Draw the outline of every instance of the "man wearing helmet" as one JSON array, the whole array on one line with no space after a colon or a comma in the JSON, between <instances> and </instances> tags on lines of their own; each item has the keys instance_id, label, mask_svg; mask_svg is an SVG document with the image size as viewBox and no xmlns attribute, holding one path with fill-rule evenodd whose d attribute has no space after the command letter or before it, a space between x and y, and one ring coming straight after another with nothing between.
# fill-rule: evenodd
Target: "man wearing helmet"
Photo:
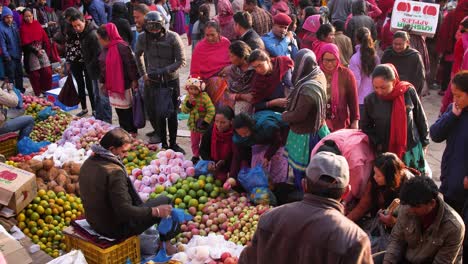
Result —
<instances>
[{"instance_id":1,"label":"man wearing helmet","mask_svg":"<svg viewBox=\"0 0 468 264\"><path fill-rule=\"evenodd\" d=\"M176 151L186 153L176 142L178 125L177 114L177 110L180 103L178 98L180 94L179 79L179 69L186 64L182 41L178 34L164 28L165 22L163 17L158 11L151 11L145 15L144 31L139 35L136 46L135 53L138 69L145 81L145 102L148 106L147 111L152 126L155 130L155 134L150 138L149 143L153 144L162 143L163 148L170 148ZM172 102L175 110L167 118L161 115L160 103L158 106L158 95L161 87L172 88ZM167 141L166 122L169 130L169 146ZM141 58L142 54L144 57L144 66Z\"/></svg>"}]
</instances>

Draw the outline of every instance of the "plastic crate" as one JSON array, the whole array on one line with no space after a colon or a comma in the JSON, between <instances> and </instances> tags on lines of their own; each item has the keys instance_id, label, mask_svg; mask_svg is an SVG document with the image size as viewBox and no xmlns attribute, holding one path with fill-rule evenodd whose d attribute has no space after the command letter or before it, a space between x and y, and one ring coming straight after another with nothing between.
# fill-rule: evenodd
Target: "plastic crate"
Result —
<instances>
[{"instance_id":1,"label":"plastic crate","mask_svg":"<svg viewBox=\"0 0 468 264\"><path fill-rule=\"evenodd\" d=\"M0 136L0 154L4 155L6 159L17 154L17 150L18 134L13 132L11 132L1 135Z\"/></svg>"},{"instance_id":2,"label":"plastic crate","mask_svg":"<svg viewBox=\"0 0 468 264\"><path fill-rule=\"evenodd\" d=\"M58 100L58 96L61 90L61 88L56 88L58 89L53 89L46 92L45 95L48 101L52 102L56 106L60 107L63 110L68 112L69 111L74 110L78 108L78 105L69 107L64 105Z\"/></svg>"},{"instance_id":3,"label":"plastic crate","mask_svg":"<svg viewBox=\"0 0 468 264\"><path fill-rule=\"evenodd\" d=\"M121 264L126 263L127 259L129 258L133 264L139 263L141 262L140 245L139 237L135 236L131 237L124 241L119 244L103 249L87 241L77 237L64 233L66 246L68 252L72 249L78 249L82 251L86 259L89 264Z\"/></svg>"}]
</instances>

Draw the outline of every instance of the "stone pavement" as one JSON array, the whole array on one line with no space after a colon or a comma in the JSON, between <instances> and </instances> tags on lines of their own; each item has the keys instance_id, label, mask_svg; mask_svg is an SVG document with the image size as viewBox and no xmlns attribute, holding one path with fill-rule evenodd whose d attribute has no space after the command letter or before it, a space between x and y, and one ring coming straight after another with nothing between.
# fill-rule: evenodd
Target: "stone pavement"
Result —
<instances>
[{"instance_id":1,"label":"stone pavement","mask_svg":"<svg viewBox=\"0 0 468 264\"><path fill-rule=\"evenodd\" d=\"M440 172L440 164L442 155L445 147L445 143L437 143L431 142L428 148L427 155L427 160L433 172L433 177L439 184ZM429 125L432 125L438 118L441 99L436 90L431 90L429 95L421 99L428 119ZM179 122L178 143L181 147L185 149L187 153L186 157L191 159L190 136L190 132L188 131L186 121L184 120ZM187 78L189 74L192 50L191 46L187 46L187 39L185 35L181 37L186 45L185 49L186 55L186 65L180 70L181 90L181 94L185 94L186 92L183 87L184 82ZM148 121L146 127L138 131L138 139L147 140L146 133L153 131ZM118 125L118 119L114 109L113 112L113 124ZM80 110L80 109L70 112L73 114L77 114ZM25 87L29 86L29 81L25 80ZM32 91L29 87L28 93L32 93Z\"/></svg>"}]
</instances>

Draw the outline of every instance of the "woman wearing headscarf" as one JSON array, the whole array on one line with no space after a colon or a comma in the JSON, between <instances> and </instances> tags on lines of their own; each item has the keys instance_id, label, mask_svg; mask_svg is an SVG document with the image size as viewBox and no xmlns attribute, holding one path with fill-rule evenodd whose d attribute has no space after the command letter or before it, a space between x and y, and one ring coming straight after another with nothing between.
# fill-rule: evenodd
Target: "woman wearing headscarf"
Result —
<instances>
[{"instance_id":1,"label":"woman wearing headscarf","mask_svg":"<svg viewBox=\"0 0 468 264\"><path fill-rule=\"evenodd\" d=\"M364 105L364 111L362 115L362 129L368 136L377 154L385 152L391 152L396 154L407 166L418 170L424 174L425 170L424 150L429 143L429 135L427 119L423 107L414 87L411 83L400 80L397 70L392 64L384 64L376 67L372 74L372 80L374 91L365 98Z\"/></svg>"},{"instance_id":2,"label":"woman wearing headscarf","mask_svg":"<svg viewBox=\"0 0 468 264\"><path fill-rule=\"evenodd\" d=\"M125 4L121 2L117 2L112 5L112 18L110 22L114 24L117 27L119 34L122 38L125 41L129 44L132 44L133 40L133 34L128 18L127 20L128 12L127 8Z\"/></svg>"},{"instance_id":3,"label":"woman wearing headscarf","mask_svg":"<svg viewBox=\"0 0 468 264\"><path fill-rule=\"evenodd\" d=\"M318 30L322 23L321 16L319 15L313 15L308 17L305 21L302 26L302 29L304 33L300 38L300 47L302 48L306 48L312 50L313 50L313 48L314 42L318 41L316 34Z\"/></svg>"},{"instance_id":4,"label":"woman wearing headscarf","mask_svg":"<svg viewBox=\"0 0 468 264\"><path fill-rule=\"evenodd\" d=\"M128 44L120 36L116 27L113 23L108 23L98 28L97 33L100 43L104 48L99 57L101 73L101 80L109 97L110 104L116 108L116 112L119 118L119 125L128 132L136 135L137 131L133 123L132 100L132 89L137 89L139 76L137 71L136 62L131 49Z\"/></svg>"},{"instance_id":5,"label":"woman wearing headscarf","mask_svg":"<svg viewBox=\"0 0 468 264\"><path fill-rule=\"evenodd\" d=\"M271 110L280 113L284 111L287 105L287 96L292 85L291 80L291 72L294 64L290 58L285 56L281 56L270 58L266 52L262 50L256 50L251 53L249 60L250 66L255 69L256 72L252 81L252 86L251 101L256 112L264 110Z\"/></svg>"},{"instance_id":6,"label":"woman wearing headscarf","mask_svg":"<svg viewBox=\"0 0 468 264\"><path fill-rule=\"evenodd\" d=\"M326 88L326 79L318 64L314 53L307 49L302 49L297 54L294 61L295 66L292 77L294 88L288 98L288 105L285 112L282 115L283 121L289 124L290 129L285 149L285 153L294 172L296 188L301 189L301 180L305 175L305 171L309 163L311 151L317 143L324 137L330 133L326 125L325 120Z\"/></svg>"},{"instance_id":7,"label":"woman wearing headscarf","mask_svg":"<svg viewBox=\"0 0 468 264\"><path fill-rule=\"evenodd\" d=\"M47 34L38 21L33 19L33 13L31 9L28 8L23 11L23 22L20 28L21 43L24 53L24 67L29 76L30 82L36 96L38 96L51 88L52 82L52 73L51 64L49 59L50 51L50 43Z\"/></svg>"},{"instance_id":8,"label":"woman wearing headscarf","mask_svg":"<svg viewBox=\"0 0 468 264\"><path fill-rule=\"evenodd\" d=\"M190 75L195 78L200 77L206 84L206 91L210 97L213 103L216 107L220 105L230 105L231 101L227 99L228 96L226 92L228 86L225 78L219 77L218 74L226 66L230 65L229 52L230 40L220 35L220 28L217 22L213 21L210 21L206 23L204 32L205 38L199 42L193 52L190 70Z\"/></svg>"},{"instance_id":9,"label":"woman wearing headscarf","mask_svg":"<svg viewBox=\"0 0 468 264\"><path fill-rule=\"evenodd\" d=\"M327 87L326 91L327 96L326 115L327 125L332 132L343 128L358 128L358 123L360 118L359 113L359 109L356 80L351 70L341 65L339 50L335 44L328 43L328 44L323 45L318 54L319 62L320 67L325 74L327 81Z\"/></svg>"},{"instance_id":10,"label":"woman wearing headscarf","mask_svg":"<svg viewBox=\"0 0 468 264\"><path fill-rule=\"evenodd\" d=\"M234 27L235 23L234 22L233 15L234 15L231 3L229 0L219 0L218 3L217 10L217 14L218 15L213 18L214 21L218 22L219 25L221 30L221 35L225 37L229 40L232 41L237 39L237 36L235 32Z\"/></svg>"},{"instance_id":11,"label":"woman wearing headscarf","mask_svg":"<svg viewBox=\"0 0 468 264\"><path fill-rule=\"evenodd\" d=\"M382 56L381 63L390 63L394 65L397 70L401 80L409 82L414 86L420 96L425 83L425 69L422 57L418 51L410 47L410 43L409 34L404 31L398 31L394 33L392 46L387 49Z\"/></svg>"}]
</instances>

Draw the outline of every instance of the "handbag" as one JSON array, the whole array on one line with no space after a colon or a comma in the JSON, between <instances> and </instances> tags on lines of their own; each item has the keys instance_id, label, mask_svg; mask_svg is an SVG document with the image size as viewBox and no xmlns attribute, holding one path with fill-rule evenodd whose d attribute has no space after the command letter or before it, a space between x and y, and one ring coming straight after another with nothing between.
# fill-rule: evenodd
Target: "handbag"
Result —
<instances>
[{"instance_id":1,"label":"handbag","mask_svg":"<svg viewBox=\"0 0 468 264\"><path fill-rule=\"evenodd\" d=\"M146 123L145 113L143 96L142 95L140 89L136 89L138 90L134 93L133 100L132 108L133 112L133 122L134 126L138 129L145 127Z\"/></svg>"},{"instance_id":2,"label":"handbag","mask_svg":"<svg viewBox=\"0 0 468 264\"><path fill-rule=\"evenodd\" d=\"M80 101L80 99L77 92L73 81L73 77L70 72L70 74L68 74L67 79L60 92L58 96L58 100L64 105L69 107L77 105Z\"/></svg>"},{"instance_id":3,"label":"handbag","mask_svg":"<svg viewBox=\"0 0 468 264\"><path fill-rule=\"evenodd\" d=\"M173 97L173 88L168 85L166 80L162 77L161 76L160 87L156 88L155 99L155 108L156 116L159 118L168 118L172 116L175 112L175 107L172 99Z\"/></svg>"}]
</instances>

